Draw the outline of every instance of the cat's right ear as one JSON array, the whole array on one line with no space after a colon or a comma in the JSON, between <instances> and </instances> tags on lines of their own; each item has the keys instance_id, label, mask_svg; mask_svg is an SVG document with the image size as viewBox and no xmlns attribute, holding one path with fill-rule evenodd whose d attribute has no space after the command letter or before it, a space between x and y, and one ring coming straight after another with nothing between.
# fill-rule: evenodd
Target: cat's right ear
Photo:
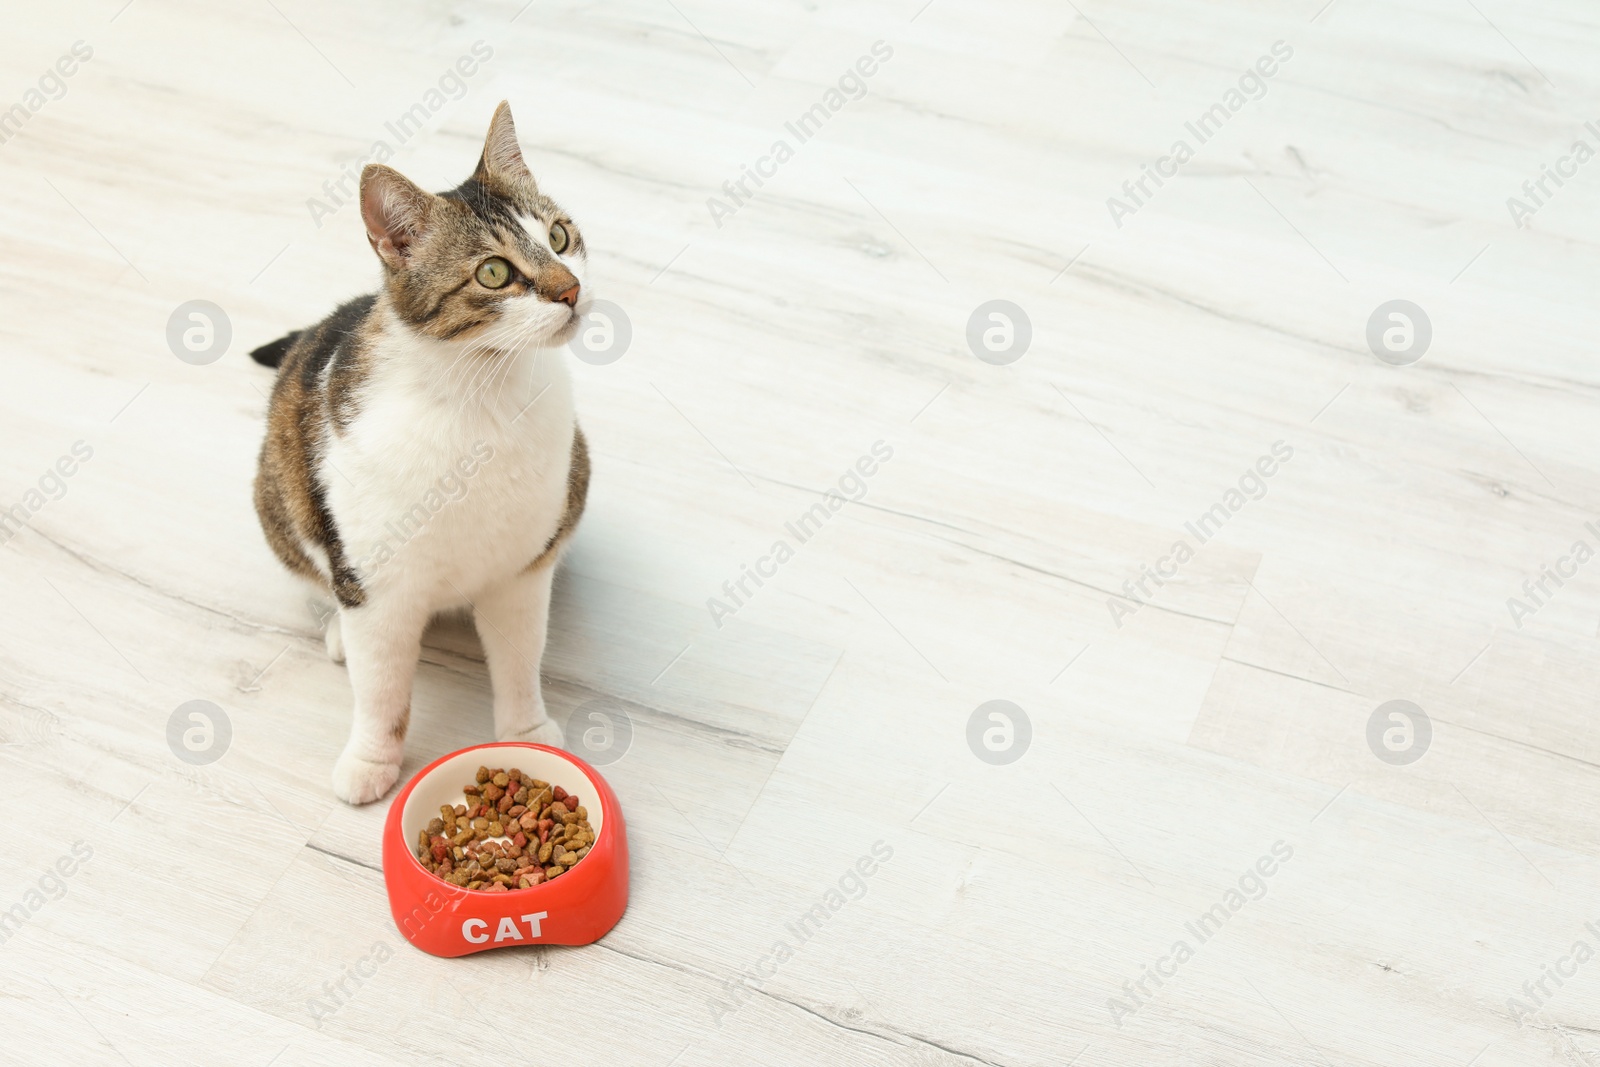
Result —
<instances>
[{"instance_id":1,"label":"cat's right ear","mask_svg":"<svg viewBox=\"0 0 1600 1067\"><path fill-rule=\"evenodd\" d=\"M407 264L413 244L426 232L434 197L391 168L380 164L369 164L362 170L360 186L361 212L369 241L380 259L391 269L401 269Z\"/></svg>"}]
</instances>

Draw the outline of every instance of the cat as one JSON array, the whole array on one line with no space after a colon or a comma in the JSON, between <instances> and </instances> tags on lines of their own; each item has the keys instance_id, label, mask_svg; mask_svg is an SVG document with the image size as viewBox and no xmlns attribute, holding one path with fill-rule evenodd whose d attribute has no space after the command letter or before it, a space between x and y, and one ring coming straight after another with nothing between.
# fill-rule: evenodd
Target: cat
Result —
<instances>
[{"instance_id":1,"label":"cat","mask_svg":"<svg viewBox=\"0 0 1600 1067\"><path fill-rule=\"evenodd\" d=\"M313 582L338 603L324 638L330 658L346 662L354 696L353 730L333 769L334 792L352 805L378 800L398 781L423 630L435 613L471 608L486 655L497 739L563 745L562 730L547 714L539 682L554 571L583 511L591 472L585 439L577 424L571 379L559 349L578 329L588 250L569 215L540 191L521 154L509 105L496 109L475 173L456 189L430 195L388 166L369 163L360 174L360 207L368 239L383 268L380 290L345 303L321 322L253 350L255 361L278 370L253 494L268 544L290 571Z\"/></svg>"}]
</instances>

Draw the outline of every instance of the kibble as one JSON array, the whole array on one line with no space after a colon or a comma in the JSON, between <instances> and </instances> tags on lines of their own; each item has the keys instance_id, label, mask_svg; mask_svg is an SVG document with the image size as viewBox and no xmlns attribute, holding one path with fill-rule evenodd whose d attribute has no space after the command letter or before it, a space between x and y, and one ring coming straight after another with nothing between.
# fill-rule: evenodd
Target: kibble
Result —
<instances>
[{"instance_id":1,"label":"kibble","mask_svg":"<svg viewBox=\"0 0 1600 1067\"><path fill-rule=\"evenodd\" d=\"M499 892L529 888L568 872L587 855L596 839L585 807L565 789L527 776L517 768L495 769L480 767L463 789L468 804L440 806L440 814L419 831L416 853L419 862L439 879L468 890Z\"/></svg>"}]
</instances>

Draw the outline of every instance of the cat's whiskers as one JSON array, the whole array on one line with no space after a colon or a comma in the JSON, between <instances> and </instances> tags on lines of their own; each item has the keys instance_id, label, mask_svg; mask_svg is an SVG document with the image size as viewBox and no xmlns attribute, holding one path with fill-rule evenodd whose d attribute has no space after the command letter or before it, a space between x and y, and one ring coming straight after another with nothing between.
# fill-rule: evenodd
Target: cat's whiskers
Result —
<instances>
[{"instance_id":1,"label":"cat's whiskers","mask_svg":"<svg viewBox=\"0 0 1600 1067\"><path fill-rule=\"evenodd\" d=\"M475 399L482 401L487 399L488 391L501 376L509 373L517 358L526 347L531 337L531 329L508 323L487 336L480 350L491 353L491 358L487 359L474 375L465 399L468 403Z\"/></svg>"},{"instance_id":2,"label":"cat's whiskers","mask_svg":"<svg viewBox=\"0 0 1600 1067\"><path fill-rule=\"evenodd\" d=\"M519 331L504 362L504 366L496 379L492 379L489 387L494 389L493 406L499 408L503 396L506 383L512 379L513 372L523 355L532 343L535 330L531 327L524 327ZM485 399L488 399L486 388Z\"/></svg>"},{"instance_id":3,"label":"cat's whiskers","mask_svg":"<svg viewBox=\"0 0 1600 1067\"><path fill-rule=\"evenodd\" d=\"M499 409L506 385L510 382L516 362L531 341L533 332L531 328L525 328L516 346L514 356L506 361L506 368L503 370L496 388L493 406ZM538 351L536 347L534 357L536 365Z\"/></svg>"},{"instance_id":4,"label":"cat's whiskers","mask_svg":"<svg viewBox=\"0 0 1600 1067\"><path fill-rule=\"evenodd\" d=\"M452 383L457 369L461 367L463 375L471 365L468 361L473 355L475 349L473 345L469 344L463 346L454 359L438 378L442 383L442 391L447 394L452 393Z\"/></svg>"},{"instance_id":5,"label":"cat's whiskers","mask_svg":"<svg viewBox=\"0 0 1600 1067\"><path fill-rule=\"evenodd\" d=\"M449 397L455 397L460 392L466 392L470 398L471 388L484 369L484 364L492 360L479 360L481 356L498 350L499 342L511 334L512 328L504 324L490 330L486 335L463 344L461 352L445 371L442 390ZM458 384L456 371L459 367L460 379Z\"/></svg>"},{"instance_id":6,"label":"cat's whiskers","mask_svg":"<svg viewBox=\"0 0 1600 1067\"><path fill-rule=\"evenodd\" d=\"M466 384L468 376L478 369L474 361L476 356L484 350L486 342L481 338L462 343L456 357L445 370L441 377L442 384L441 391L446 397L453 396L455 392L457 369L460 371L462 385Z\"/></svg>"},{"instance_id":7,"label":"cat's whiskers","mask_svg":"<svg viewBox=\"0 0 1600 1067\"><path fill-rule=\"evenodd\" d=\"M487 387L504 364L514 357L509 353L501 351L485 360L474 378L464 402L469 404L477 400L480 411L483 406L482 400Z\"/></svg>"}]
</instances>

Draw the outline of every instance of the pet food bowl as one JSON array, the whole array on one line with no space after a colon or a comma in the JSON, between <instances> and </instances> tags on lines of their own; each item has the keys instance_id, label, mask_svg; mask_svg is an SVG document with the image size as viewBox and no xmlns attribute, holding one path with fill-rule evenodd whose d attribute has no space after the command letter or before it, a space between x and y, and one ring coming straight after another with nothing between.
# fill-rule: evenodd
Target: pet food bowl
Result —
<instances>
[{"instance_id":1,"label":"pet food bowl","mask_svg":"<svg viewBox=\"0 0 1600 1067\"><path fill-rule=\"evenodd\" d=\"M382 864L392 915L402 935L417 948L440 957L456 957L496 948L535 944L583 945L593 943L613 928L627 908L629 871L625 824L617 797L605 780L585 761L550 746L527 743L492 743L469 748L440 758L415 775L392 802L384 830ZM468 890L443 881L423 867L414 854L416 840L442 806L468 803L461 786L474 780L478 766L518 768L527 775L577 793L597 838L584 858L564 874L530 888L491 893Z\"/></svg>"}]
</instances>

